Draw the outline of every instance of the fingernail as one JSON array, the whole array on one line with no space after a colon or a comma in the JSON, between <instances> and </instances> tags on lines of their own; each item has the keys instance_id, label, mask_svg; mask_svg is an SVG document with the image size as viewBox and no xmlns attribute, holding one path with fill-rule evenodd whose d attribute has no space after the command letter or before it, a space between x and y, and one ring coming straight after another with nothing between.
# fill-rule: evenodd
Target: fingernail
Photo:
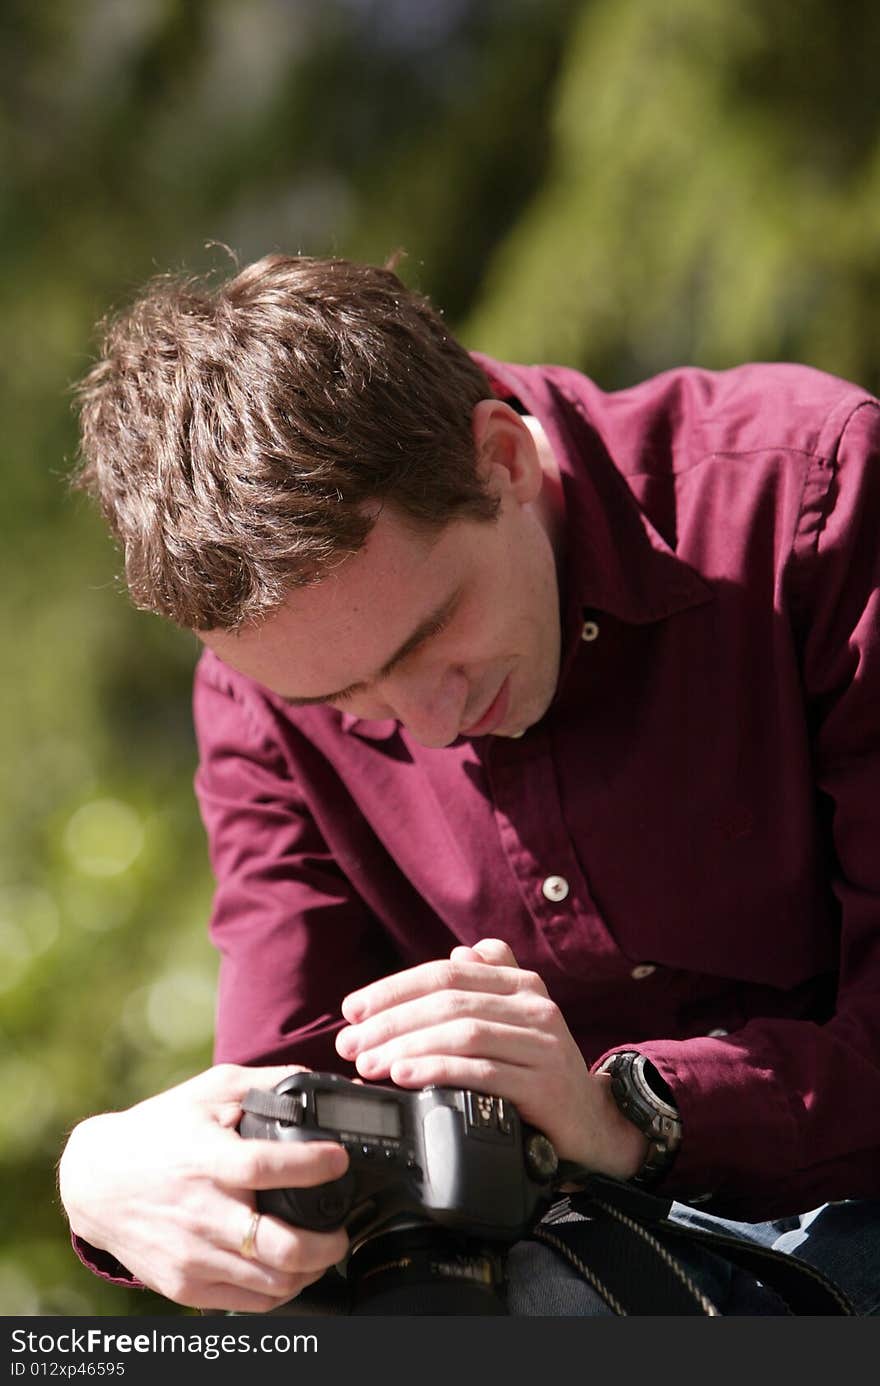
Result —
<instances>
[{"instance_id":1,"label":"fingernail","mask_svg":"<svg viewBox=\"0 0 880 1386\"><path fill-rule=\"evenodd\" d=\"M353 1057L357 1048L356 1037L351 1027L346 1027L338 1032L336 1037L335 1044L336 1049L340 1056L349 1059Z\"/></svg>"},{"instance_id":2,"label":"fingernail","mask_svg":"<svg viewBox=\"0 0 880 1386\"><path fill-rule=\"evenodd\" d=\"M342 1003L341 1010L345 1019L351 1023L355 1023L362 1018L364 1010L362 1001L359 993L354 993L345 998Z\"/></svg>"},{"instance_id":3,"label":"fingernail","mask_svg":"<svg viewBox=\"0 0 880 1386\"><path fill-rule=\"evenodd\" d=\"M347 1151L342 1147L334 1147L328 1153L329 1174L334 1175L341 1175L347 1170L349 1163L349 1156Z\"/></svg>"}]
</instances>

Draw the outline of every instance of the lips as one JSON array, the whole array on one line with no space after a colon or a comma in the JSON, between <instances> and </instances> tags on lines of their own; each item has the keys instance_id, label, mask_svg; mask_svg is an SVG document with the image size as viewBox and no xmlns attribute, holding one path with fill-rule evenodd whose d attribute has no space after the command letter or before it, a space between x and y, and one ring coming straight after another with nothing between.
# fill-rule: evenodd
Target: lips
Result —
<instances>
[{"instance_id":1,"label":"lips","mask_svg":"<svg viewBox=\"0 0 880 1386\"><path fill-rule=\"evenodd\" d=\"M479 736L489 734L502 724L507 714L510 695L510 674L504 680L493 700L478 720L469 726L462 729L460 734L466 736Z\"/></svg>"}]
</instances>

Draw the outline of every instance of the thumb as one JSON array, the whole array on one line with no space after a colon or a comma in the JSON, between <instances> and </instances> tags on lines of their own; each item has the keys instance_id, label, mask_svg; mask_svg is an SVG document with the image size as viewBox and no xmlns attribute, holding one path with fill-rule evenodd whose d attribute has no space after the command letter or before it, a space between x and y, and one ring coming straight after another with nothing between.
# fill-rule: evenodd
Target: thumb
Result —
<instances>
[{"instance_id":1,"label":"thumb","mask_svg":"<svg viewBox=\"0 0 880 1386\"><path fill-rule=\"evenodd\" d=\"M497 966L519 967L517 961L512 951L507 943L500 939L493 938L479 940L473 947L459 946L452 950L450 957L455 960L466 960L480 962Z\"/></svg>"}]
</instances>

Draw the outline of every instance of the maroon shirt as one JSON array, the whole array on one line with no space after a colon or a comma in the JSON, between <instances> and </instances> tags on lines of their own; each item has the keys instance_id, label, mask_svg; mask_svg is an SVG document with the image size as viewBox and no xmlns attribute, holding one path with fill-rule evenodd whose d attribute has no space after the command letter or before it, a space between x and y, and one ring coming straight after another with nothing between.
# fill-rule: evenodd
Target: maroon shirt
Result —
<instances>
[{"instance_id":1,"label":"maroon shirt","mask_svg":"<svg viewBox=\"0 0 880 1386\"><path fill-rule=\"evenodd\" d=\"M806 1209L832 1198L880 1196L880 458L880 403L854 386L801 366L751 365L719 374L684 368L610 395L571 369L501 365L479 357L496 390L541 420L563 471L566 533L563 660L557 693L545 717L520 739L462 738L446 749L421 747L395 722L366 722L324 706L295 709L206 652L197 669L193 709L201 756L196 785L218 883L211 934L222 955L215 1058L250 1064L287 1060L351 1073L332 1047L344 994L372 979L493 934L507 939L521 965L539 972L591 1065L611 1049L633 1044L650 1057L670 1084L683 1117L684 1142L664 1190L683 1197L713 1192L713 1210L755 1219Z\"/></svg>"}]
</instances>

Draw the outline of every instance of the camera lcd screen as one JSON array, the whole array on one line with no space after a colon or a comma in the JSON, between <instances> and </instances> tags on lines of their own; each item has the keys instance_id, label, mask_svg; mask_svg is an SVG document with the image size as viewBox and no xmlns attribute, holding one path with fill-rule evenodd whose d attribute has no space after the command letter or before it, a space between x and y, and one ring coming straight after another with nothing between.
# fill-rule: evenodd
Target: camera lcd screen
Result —
<instances>
[{"instance_id":1,"label":"camera lcd screen","mask_svg":"<svg viewBox=\"0 0 880 1386\"><path fill-rule=\"evenodd\" d=\"M397 1104L392 1101L371 1099L348 1094L316 1091L315 1096L316 1115L319 1126L324 1129L358 1132L367 1135L399 1138L401 1134L400 1116Z\"/></svg>"}]
</instances>

